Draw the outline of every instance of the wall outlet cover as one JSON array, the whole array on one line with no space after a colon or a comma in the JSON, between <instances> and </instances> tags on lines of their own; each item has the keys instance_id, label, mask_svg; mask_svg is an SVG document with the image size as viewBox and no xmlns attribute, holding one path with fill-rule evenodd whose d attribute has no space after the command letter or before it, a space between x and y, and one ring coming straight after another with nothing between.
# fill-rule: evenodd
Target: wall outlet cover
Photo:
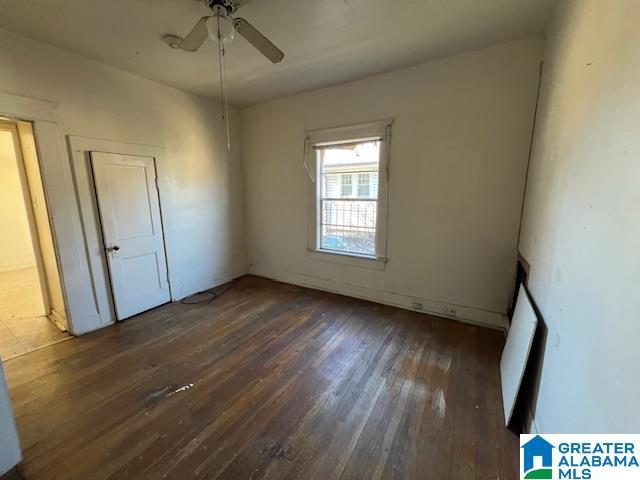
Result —
<instances>
[{"instance_id":1,"label":"wall outlet cover","mask_svg":"<svg viewBox=\"0 0 640 480\"><path fill-rule=\"evenodd\" d=\"M446 315L454 317L457 315L457 312L455 308L453 307L448 306L444 306L443 309L443 313Z\"/></svg>"}]
</instances>

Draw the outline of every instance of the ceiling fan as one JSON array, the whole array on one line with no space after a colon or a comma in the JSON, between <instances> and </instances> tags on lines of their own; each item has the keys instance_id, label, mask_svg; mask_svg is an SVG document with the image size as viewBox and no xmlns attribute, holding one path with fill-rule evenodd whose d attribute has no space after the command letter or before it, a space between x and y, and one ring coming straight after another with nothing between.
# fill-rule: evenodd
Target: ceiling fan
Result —
<instances>
[{"instance_id":1,"label":"ceiling fan","mask_svg":"<svg viewBox=\"0 0 640 480\"><path fill-rule=\"evenodd\" d=\"M185 38L169 34L163 36L164 42L172 48L195 53L209 36L218 44L218 59L220 82L220 94L222 105L222 117L225 122L227 139L227 149L231 151L231 144L229 124L229 102L225 86L225 45L233 40L236 32L244 38L255 48L274 64L282 61L285 54L246 20L239 17L233 17L239 7L246 5L252 0L201 0L212 11L213 15L201 17Z\"/></svg>"},{"instance_id":2,"label":"ceiling fan","mask_svg":"<svg viewBox=\"0 0 640 480\"><path fill-rule=\"evenodd\" d=\"M252 0L202 0L207 7L212 10L213 15L201 17L184 39L174 35L164 35L164 42L174 49L181 49L188 52L196 52L209 36L220 44L228 43L233 40L235 31L244 38L255 48L273 63L278 63L283 60L285 54L245 19L233 16L239 8L250 2Z\"/></svg>"}]
</instances>

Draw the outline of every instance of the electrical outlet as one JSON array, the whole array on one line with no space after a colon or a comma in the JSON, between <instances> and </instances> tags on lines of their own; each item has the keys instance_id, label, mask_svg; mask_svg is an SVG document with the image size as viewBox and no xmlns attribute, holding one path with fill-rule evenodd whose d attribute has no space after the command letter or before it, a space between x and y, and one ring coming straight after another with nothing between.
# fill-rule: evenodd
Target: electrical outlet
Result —
<instances>
[{"instance_id":1,"label":"electrical outlet","mask_svg":"<svg viewBox=\"0 0 640 480\"><path fill-rule=\"evenodd\" d=\"M456 308L448 306L444 306L443 308L443 312L445 315L455 317L457 314Z\"/></svg>"}]
</instances>

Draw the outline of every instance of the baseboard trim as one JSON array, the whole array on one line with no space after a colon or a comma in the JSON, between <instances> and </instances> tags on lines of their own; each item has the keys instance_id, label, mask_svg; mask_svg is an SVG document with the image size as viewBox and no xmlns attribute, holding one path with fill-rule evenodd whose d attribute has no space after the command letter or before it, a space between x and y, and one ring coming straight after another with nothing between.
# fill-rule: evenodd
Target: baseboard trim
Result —
<instances>
[{"instance_id":1,"label":"baseboard trim","mask_svg":"<svg viewBox=\"0 0 640 480\"><path fill-rule=\"evenodd\" d=\"M258 265L254 265L250 270L250 274L304 287L335 293L418 312L433 315L471 324L498 330L505 330L507 326L507 318L505 314L465 306L453 305L413 296L363 287L307 275L290 272ZM455 316L444 314L446 308L453 308L456 312ZM422 309L414 309L412 303L422 303Z\"/></svg>"},{"instance_id":2,"label":"baseboard trim","mask_svg":"<svg viewBox=\"0 0 640 480\"><path fill-rule=\"evenodd\" d=\"M172 287L171 290L172 297L170 302L176 302L195 294L218 286L229 282L246 274L246 266L242 269L238 268L233 271L228 271L200 278L200 279L177 286L177 288ZM83 335L109 326L118 322L110 322L89 330L76 332L70 332L76 336Z\"/></svg>"},{"instance_id":3,"label":"baseboard trim","mask_svg":"<svg viewBox=\"0 0 640 480\"><path fill-rule=\"evenodd\" d=\"M56 309L52 308L50 313L49 318L61 331L66 332L68 331L66 318L59 312Z\"/></svg>"},{"instance_id":4,"label":"baseboard trim","mask_svg":"<svg viewBox=\"0 0 640 480\"><path fill-rule=\"evenodd\" d=\"M229 282L245 275L246 273L246 267L242 269L236 269L232 271L227 271L201 278L195 281L186 283L181 285L172 300L175 302L200 292L211 289Z\"/></svg>"}]
</instances>

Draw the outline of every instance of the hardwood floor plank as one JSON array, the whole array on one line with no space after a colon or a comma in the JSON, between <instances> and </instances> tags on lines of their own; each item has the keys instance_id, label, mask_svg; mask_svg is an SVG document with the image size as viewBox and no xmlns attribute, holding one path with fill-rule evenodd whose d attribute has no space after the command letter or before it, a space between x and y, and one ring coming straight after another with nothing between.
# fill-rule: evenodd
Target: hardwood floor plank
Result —
<instances>
[{"instance_id":1,"label":"hardwood floor plank","mask_svg":"<svg viewBox=\"0 0 640 480\"><path fill-rule=\"evenodd\" d=\"M10 360L5 367L24 454L21 470L28 479L197 479L335 479L512 478L517 473L518 455L517 437L502 426L498 365L503 338L501 333L430 316L332 294L247 276L235 282L225 294L208 303L165 305L114 326Z\"/></svg>"}]
</instances>

